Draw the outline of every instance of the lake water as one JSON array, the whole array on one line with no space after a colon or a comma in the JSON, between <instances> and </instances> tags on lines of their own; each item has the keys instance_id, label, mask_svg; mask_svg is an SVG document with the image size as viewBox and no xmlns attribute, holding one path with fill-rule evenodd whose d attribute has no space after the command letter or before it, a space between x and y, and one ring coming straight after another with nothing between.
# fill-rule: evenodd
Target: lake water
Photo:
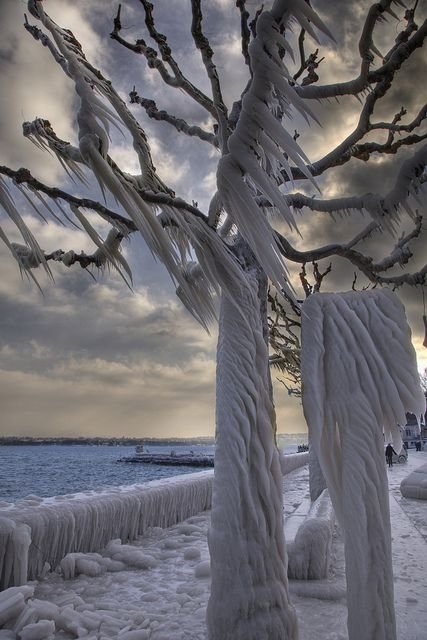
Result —
<instances>
[{"instance_id":1,"label":"lake water","mask_svg":"<svg viewBox=\"0 0 427 640\"><path fill-rule=\"evenodd\" d=\"M14 501L30 494L45 497L70 493L110 486L128 485L186 473L199 472L199 468L180 466L162 466L151 464L129 464L118 462L119 458L134 455L134 446L67 445L41 444L41 445L0 446L0 500ZM195 454L212 453L213 447L202 445L181 446L173 444L173 449L178 453L193 450ZM280 438L279 444L289 450L296 450L295 438ZM153 452L171 453L171 445L164 446L147 447Z\"/></svg>"}]
</instances>

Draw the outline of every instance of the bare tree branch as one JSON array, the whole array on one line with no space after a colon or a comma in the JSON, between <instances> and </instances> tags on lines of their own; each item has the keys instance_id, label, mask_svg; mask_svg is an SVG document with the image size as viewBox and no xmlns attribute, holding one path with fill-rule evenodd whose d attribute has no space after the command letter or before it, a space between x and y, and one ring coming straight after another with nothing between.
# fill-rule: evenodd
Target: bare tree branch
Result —
<instances>
[{"instance_id":1,"label":"bare tree branch","mask_svg":"<svg viewBox=\"0 0 427 640\"><path fill-rule=\"evenodd\" d=\"M146 13L146 23L152 36L159 46L163 61L159 59L157 52L152 48L147 46L146 42L142 39L138 39L134 44L130 43L120 36L120 32L122 28L120 17L120 13L118 13L114 22L114 27L110 37L133 52L142 55L146 58L149 68L156 69L166 84L172 87L181 89L201 106L205 109L217 120L217 112L215 107L213 101L185 77L175 60L164 36L155 30L152 14L153 4L141 0ZM171 75L163 62L167 62L172 71Z\"/></svg>"},{"instance_id":2,"label":"bare tree branch","mask_svg":"<svg viewBox=\"0 0 427 640\"><path fill-rule=\"evenodd\" d=\"M302 97L308 99L330 98L347 95L356 95L366 90L369 86L381 80L391 72L395 73L417 48L421 47L427 35L427 20L423 23L413 35L405 42L400 43L390 51L390 54L385 63L376 70L371 70L370 65L374 59L371 52L372 44L372 32L380 15L390 8L391 0L385 0L371 7L359 44L359 51L362 59L360 73L358 77L349 81L327 85L296 86L296 91ZM383 10L378 9L378 5L384 5Z\"/></svg>"},{"instance_id":3,"label":"bare tree branch","mask_svg":"<svg viewBox=\"0 0 427 640\"><path fill-rule=\"evenodd\" d=\"M15 171L5 166L0 166L0 173L10 178L18 185L23 184L27 185L30 190L42 192L53 200L62 200L81 208L89 209L97 212L100 216L111 224L121 228L125 228L130 232L135 232L137 228L133 221L110 209L97 201L87 198L81 198L74 196L63 190L56 187L50 187L33 177L31 173L26 169L22 168ZM173 197L166 193L160 192L156 193L148 190L140 189L138 192L145 201L156 206L168 206L185 211L208 225L208 219L206 215L195 206L188 203L181 198Z\"/></svg>"},{"instance_id":4,"label":"bare tree branch","mask_svg":"<svg viewBox=\"0 0 427 640\"><path fill-rule=\"evenodd\" d=\"M218 147L218 139L215 135L204 130L200 127L195 125L189 125L184 119L175 117L164 110L158 110L157 106L154 100L145 99L139 96L134 87L130 94L130 102L140 104L142 108L144 108L148 116L153 119L159 121L163 121L173 126L176 130L189 136L197 137L201 140L207 142L216 147Z\"/></svg>"},{"instance_id":5,"label":"bare tree branch","mask_svg":"<svg viewBox=\"0 0 427 640\"><path fill-rule=\"evenodd\" d=\"M248 24L250 16L249 12L246 8L246 0L236 0L236 6L240 12L240 31L242 43L242 53L246 64L250 69L251 63L248 50L249 44L251 37L251 32Z\"/></svg>"},{"instance_id":6,"label":"bare tree branch","mask_svg":"<svg viewBox=\"0 0 427 640\"><path fill-rule=\"evenodd\" d=\"M211 85L213 100L217 113L217 118L219 126L219 133L220 145L223 150L227 149L228 127L228 112L223 97L219 78L216 66L213 61L213 57L214 53L207 38L203 32L202 27L202 22L203 18L201 8L201 0L191 0L192 16L191 32L196 46L201 51L202 60L206 70Z\"/></svg>"},{"instance_id":7,"label":"bare tree branch","mask_svg":"<svg viewBox=\"0 0 427 640\"><path fill-rule=\"evenodd\" d=\"M418 216L414 229L399 240L390 255L378 262L374 262L373 258L355 250L351 247L372 233L377 227L374 222L369 225L351 241L345 245L333 244L307 251L299 251L294 248L289 241L276 231L276 235L281 250L286 258L294 262L304 264L317 261L334 256L338 256L346 259L358 268L370 281L380 284L393 284L397 286L410 283L415 284L422 284L426 283L427 264L418 272L411 274L406 274L385 278L381 273L397 265L401 266L408 263L413 254L408 247L409 242L420 235L422 227L422 218Z\"/></svg>"}]
</instances>

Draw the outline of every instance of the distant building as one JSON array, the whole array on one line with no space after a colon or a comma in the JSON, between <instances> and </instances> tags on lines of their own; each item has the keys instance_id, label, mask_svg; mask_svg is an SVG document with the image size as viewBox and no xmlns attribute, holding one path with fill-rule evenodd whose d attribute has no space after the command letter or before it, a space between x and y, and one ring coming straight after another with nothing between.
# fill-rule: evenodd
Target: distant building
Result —
<instances>
[{"instance_id":1,"label":"distant building","mask_svg":"<svg viewBox=\"0 0 427 640\"><path fill-rule=\"evenodd\" d=\"M420 443L423 439L427 440L427 432L425 422L424 420L425 416L421 416L421 420L418 420L416 416L411 413L406 413L406 426L400 426L401 434L403 442L407 445L408 448L416 448L416 443Z\"/></svg>"}]
</instances>

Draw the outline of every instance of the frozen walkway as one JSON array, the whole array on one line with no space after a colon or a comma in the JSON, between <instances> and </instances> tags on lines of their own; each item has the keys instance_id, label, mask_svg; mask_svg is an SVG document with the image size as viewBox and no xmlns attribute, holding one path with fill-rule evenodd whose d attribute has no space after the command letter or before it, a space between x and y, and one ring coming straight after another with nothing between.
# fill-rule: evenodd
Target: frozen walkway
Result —
<instances>
[{"instance_id":1,"label":"frozen walkway","mask_svg":"<svg viewBox=\"0 0 427 640\"><path fill-rule=\"evenodd\" d=\"M97 562L90 564L91 553L75 561L77 571L84 572L67 581L57 573L48 574L44 580L34 584L36 594L27 606L27 625L32 615L30 609L43 611L55 617L56 633L55 638L64 640L84 636L89 640L115 638L121 640L206 640L205 614L210 584L207 536L209 513L204 512L168 529L153 528L131 545L112 544L99 556L91 556ZM426 615L427 589L425 576L427 567L427 502L411 501L402 498L399 489L400 481L412 470L427 460L427 454L410 452L408 464L393 467L388 473L390 484L396 600L399 640L427 640ZM338 531L333 542L331 573L327 580L306 582L292 581L290 587L300 624L300 640L347 640L344 564L342 540ZM284 512L289 515L304 501L308 492L308 470L306 466L284 477ZM13 628L0 630L0 640L16 640L19 626L15 620L5 624ZM99 560L106 567L101 575L95 575L94 567Z\"/></svg>"}]
</instances>

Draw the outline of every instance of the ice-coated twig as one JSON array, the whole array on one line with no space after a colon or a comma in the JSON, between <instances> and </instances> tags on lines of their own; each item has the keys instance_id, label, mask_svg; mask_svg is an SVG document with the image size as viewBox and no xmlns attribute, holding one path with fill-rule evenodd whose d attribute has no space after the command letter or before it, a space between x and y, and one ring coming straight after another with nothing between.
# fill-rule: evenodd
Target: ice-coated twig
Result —
<instances>
[{"instance_id":1,"label":"ice-coated twig","mask_svg":"<svg viewBox=\"0 0 427 640\"><path fill-rule=\"evenodd\" d=\"M143 39L138 39L134 44L129 42L122 37L120 33L122 27L121 22L120 9L115 19L113 31L110 33L111 38L135 53L142 55L146 58L149 68L156 69L165 83L172 87L181 89L201 106L205 109L216 119L216 110L212 100L186 78L175 60L164 36L158 33L154 26L154 22L152 14L153 5L146 1L140 0L144 7L146 14L146 24L149 30L150 34L157 43L162 56L162 60L160 60L156 51L151 47L149 47ZM165 61L172 71L172 75L166 68Z\"/></svg>"},{"instance_id":2,"label":"ice-coated twig","mask_svg":"<svg viewBox=\"0 0 427 640\"><path fill-rule=\"evenodd\" d=\"M154 100L146 99L139 96L134 87L130 94L130 102L133 104L139 104L144 109L150 119L166 122L172 126L179 132L193 137L197 137L201 140L207 142L216 147L218 147L218 140L217 136L204 130L200 127L196 125L189 125L183 118L179 118L170 114L164 110L159 110Z\"/></svg>"},{"instance_id":3,"label":"ice-coated twig","mask_svg":"<svg viewBox=\"0 0 427 640\"><path fill-rule=\"evenodd\" d=\"M221 149L226 151L227 147L228 131L228 112L222 94L221 86L216 66L213 60L214 53L207 38L202 29L202 23L203 17L201 7L201 0L191 0L192 18L191 31L195 45L200 50L203 63L211 85L213 100L217 115L218 127L218 135Z\"/></svg>"},{"instance_id":4,"label":"ice-coated twig","mask_svg":"<svg viewBox=\"0 0 427 640\"><path fill-rule=\"evenodd\" d=\"M236 7L239 9L241 18L241 42L242 54L244 58L246 65L250 68L250 59L248 49L251 33L248 23L250 15L246 7L246 0L236 0Z\"/></svg>"},{"instance_id":5,"label":"ice-coated twig","mask_svg":"<svg viewBox=\"0 0 427 640\"><path fill-rule=\"evenodd\" d=\"M387 60L381 66L374 70L369 67L374 58L369 50L372 31L380 14L377 9L370 15L369 29L364 29L359 45L359 50L362 58L361 63L361 70L358 77L348 81L326 85L312 85L296 87L297 94L306 99L321 99L347 95L352 95L356 96L365 90L371 85L383 79L388 73L397 71L416 49L422 46L427 34L427 19L406 42L399 43L398 47L394 47ZM385 0L376 5L388 5L384 8L384 12L391 5L391 0ZM377 15L373 21L374 14Z\"/></svg>"},{"instance_id":6,"label":"ice-coated twig","mask_svg":"<svg viewBox=\"0 0 427 640\"><path fill-rule=\"evenodd\" d=\"M397 265L402 266L408 263L412 256L409 245L412 240L420 235L422 228L422 218L418 217L414 229L400 238L390 254L376 263L371 256L356 251L353 247L361 241L371 235L374 231L378 231L378 224L373 222L346 244L332 244L306 251L297 251L286 238L276 233L277 238L284 256L291 261L304 264L336 256L346 259L350 262L374 284L386 284L398 287L405 284L420 285L427 284L427 264L415 272L389 276L381 275L387 270Z\"/></svg>"}]
</instances>

